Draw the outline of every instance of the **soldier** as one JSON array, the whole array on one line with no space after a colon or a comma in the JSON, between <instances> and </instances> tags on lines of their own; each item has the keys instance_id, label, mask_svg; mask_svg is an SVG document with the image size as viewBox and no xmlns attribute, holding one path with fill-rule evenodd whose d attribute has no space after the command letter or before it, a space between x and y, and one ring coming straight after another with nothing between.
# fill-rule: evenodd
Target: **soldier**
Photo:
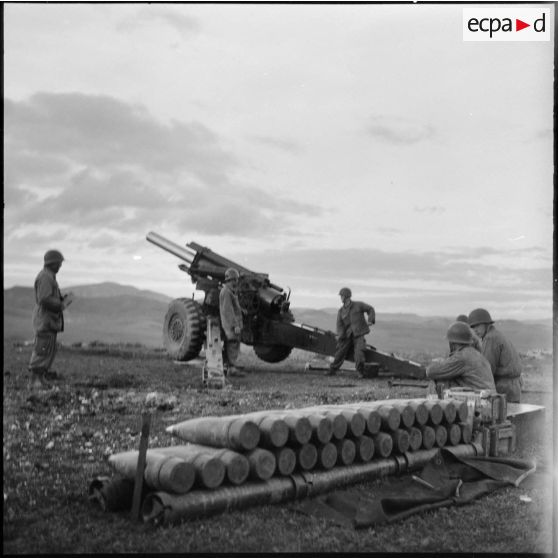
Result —
<instances>
[{"instance_id":1,"label":"soldier","mask_svg":"<svg viewBox=\"0 0 558 558\"><path fill-rule=\"evenodd\" d=\"M62 332L64 328L63 310L71 303L71 293L62 296L56 279L56 275L60 269L64 260L63 254L56 250L48 250L44 256L44 266L37 276L34 285L35 305L33 313L34 344L29 366L32 377L32 387L37 389L50 387L47 381L47 373L54 360L57 347L56 341L58 332Z\"/></svg>"},{"instance_id":2,"label":"soldier","mask_svg":"<svg viewBox=\"0 0 558 558\"><path fill-rule=\"evenodd\" d=\"M338 311L336 328L338 337L336 352L334 358L326 375L335 375L352 349L354 353L355 367L360 377L363 377L365 361L365 356L364 352L366 344L365 337L370 331L369 326L375 324L375 311L373 307L363 302L350 300L352 295L350 288L344 287L339 292L343 306ZM364 314L368 314L368 324L365 320Z\"/></svg>"},{"instance_id":3,"label":"soldier","mask_svg":"<svg viewBox=\"0 0 558 558\"><path fill-rule=\"evenodd\" d=\"M510 341L499 331L494 327L494 323L488 311L482 308L477 308L470 313L468 317L469 324L482 341L482 353L490 364L494 378L497 392L505 394L508 402L520 403L522 383L522 365L520 357L517 351Z\"/></svg>"},{"instance_id":4,"label":"soldier","mask_svg":"<svg viewBox=\"0 0 558 558\"><path fill-rule=\"evenodd\" d=\"M223 359L227 376L245 376L235 368L234 365L238 357L240 349L240 338L243 322L241 309L238 297L236 292L238 284L239 274L237 270L233 268L228 268L225 272L225 282L219 294L219 303L221 326L224 333L224 342Z\"/></svg>"},{"instance_id":5,"label":"soldier","mask_svg":"<svg viewBox=\"0 0 558 558\"><path fill-rule=\"evenodd\" d=\"M473 348L474 348L480 352L482 352L482 342L481 340L476 333L472 330L471 331L473 336L473 340L472 344ZM457 316L456 321L459 322L463 322L468 324L468 316L463 314L461 314Z\"/></svg>"},{"instance_id":6,"label":"soldier","mask_svg":"<svg viewBox=\"0 0 558 558\"><path fill-rule=\"evenodd\" d=\"M496 388L489 363L477 350L472 347L473 339L473 332L467 323L457 321L449 326L446 335L450 349L450 354L448 358L433 362L427 367L426 372L427 377L435 381L438 385L443 381L444 387L466 387L477 390L488 389L496 392Z\"/></svg>"}]
</instances>

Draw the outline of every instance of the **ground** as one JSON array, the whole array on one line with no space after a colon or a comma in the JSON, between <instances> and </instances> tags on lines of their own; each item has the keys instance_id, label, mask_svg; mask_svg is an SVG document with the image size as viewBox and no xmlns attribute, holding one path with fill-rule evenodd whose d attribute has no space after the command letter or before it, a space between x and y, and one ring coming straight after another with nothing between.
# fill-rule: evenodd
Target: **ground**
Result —
<instances>
[{"instance_id":1,"label":"ground","mask_svg":"<svg viewBox=\"0 0 558 558\"><path fill-rule=\"evenodd\" d=\"M239 362L245 367L246 377L235 378L229 390L207 390L202 387L200 362L174 363L161 351L134 345L96 345L61 347L53 367L61 378L54 382L57 387L47 396L35 397L29 392L27 366L31 348L22 343L4 342L3 481L4 496L3 547L4 554L35 553L166 552L340 552L552 552L552 491L548 488L552 478L552 359L550 355L523 356L526 380L524 402L546 406L545 430L540 442L518 456L536 460L538 471L537 481L517 488L504 488L465 507L444 508L414 516L401 523L357 531L296 513L296 503L257 507L169 527L156 528L131 521L128 513L107 513L86 498L90 480L99 475L113 475L106 458L112 453L139 448L140 414L147 409L153 414L149 447L173 444L165 426L199 415L227 415L265 409L289 408L349 401L424 396L424 389L389 386L387 378L369 380L357 378L354 371L344 371L334 377L324 377L322 371L304 369L310 355L299 350L283 363L271 365L257 360L245 346ZM355 486L371 494L382 480Z\"/></svg>"}]
</instances>

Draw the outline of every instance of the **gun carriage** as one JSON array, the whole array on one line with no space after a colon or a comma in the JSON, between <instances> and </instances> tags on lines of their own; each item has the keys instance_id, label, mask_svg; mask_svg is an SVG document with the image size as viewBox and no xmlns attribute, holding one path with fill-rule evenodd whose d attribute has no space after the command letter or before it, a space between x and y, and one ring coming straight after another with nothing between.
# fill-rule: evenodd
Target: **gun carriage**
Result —
<instances>
[{"instance_id":1,"label":"gun carriage","mask_svg":"<svg viewBox=\"0 0 558 558\"><path fill-rule=\"evenodd\" d=\"M149 232L146 237L148 241L182 260L179 269L189 275L197 290L204 291L203 301L199 302L191 298L179 298L172 301L164 318L163 341L168 354L175 360L186 361L196 358L204 345L207 316L219 316L219 291L224 279L226 268L236 268L240 275L238 286L239 301L244 315L244 324L241 334L241 342L253 347L255 353L261 360L271 363L281 362L289 356L293 347L329 356L334 355L337 341L334 332L296 322L290 307L290 292L270 282L268 274L255 272L194 242L190 242L183 247L154 232ZM419 378L425 377L424 368L418 364L378 350L370 344L366 348L367 375L373 376L381 372L396 376ZM353 360L350 354L347 360Z\"/></svg>"}]
</instances>

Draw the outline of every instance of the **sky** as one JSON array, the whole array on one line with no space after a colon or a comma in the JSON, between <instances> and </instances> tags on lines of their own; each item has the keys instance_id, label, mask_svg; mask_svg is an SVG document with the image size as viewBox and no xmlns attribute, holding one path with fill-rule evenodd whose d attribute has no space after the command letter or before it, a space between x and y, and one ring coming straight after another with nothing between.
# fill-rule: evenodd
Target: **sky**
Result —
<instances>
[{"instance_id":1,"label":"sky","mask_svg":"<svg viewBox=\"0 0 558 558\"><path fill-rule=\"evenodd\" d=\"M553 157L553 36L546 42L469 42L463 40L463 4L109 4L13 4L4 4L4 287L32 286L46 249L60 249L66 260L57 278L62 288L111 281L176 297L191 296L195 286L177 266L182 261L145 240L151 230L180 245L194 241L254 271L268 273L273 283L291 291L291 307L337 308L340 287L349 286L355 299L371 303L378 313L404 312L451 317L484 306L495 319L544 319L552 317Z\"/></svg>"}]
</instances>

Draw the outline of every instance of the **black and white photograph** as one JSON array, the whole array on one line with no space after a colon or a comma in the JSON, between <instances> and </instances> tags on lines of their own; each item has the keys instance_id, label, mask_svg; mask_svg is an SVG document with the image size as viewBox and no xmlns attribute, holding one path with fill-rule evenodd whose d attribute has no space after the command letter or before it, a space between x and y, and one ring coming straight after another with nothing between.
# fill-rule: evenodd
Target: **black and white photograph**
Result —
<instances>
[{"instance_id":1,"label":"black and white photograph","mask_svg":"<svg viewBox=\"0 0 558 558\"><path fill-rule=\"evenodd\" d=\"M557 478L554 412L555 278L553 274L555 191L555 3L414 2L3 2L3 272L4 294L3 422L3 554L207 553L492 553L553 555L556 551Z\"/></svg>"}]
</instances>

